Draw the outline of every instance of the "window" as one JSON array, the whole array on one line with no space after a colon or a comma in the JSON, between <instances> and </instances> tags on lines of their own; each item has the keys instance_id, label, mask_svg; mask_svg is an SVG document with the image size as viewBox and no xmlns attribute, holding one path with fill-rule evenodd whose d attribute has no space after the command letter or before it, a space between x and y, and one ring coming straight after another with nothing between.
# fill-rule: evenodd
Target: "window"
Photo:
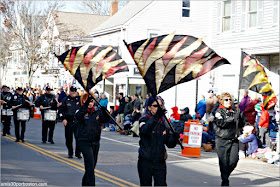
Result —
<instances>
[{"instance_id":1,"label":"window","mask_svg":"<svg viewBox=\"0 0 280 187\"><path fill-rule=\"evenodd\" d=\"M228 31L232 28L230 28L231 22L231 0L228 0L224 2L223 7L223 16L222 20L223 20L222 24L223 28L223 31Z\"/></svg>"},{"instance_id":2,"label":"window","mask_svg":"<svg viewBox=\"0 0 280 187\"><path fill-rule=\"evenodd\" d=\"M190 0L182 0L182 17L190 17Z\"/></svg>"},{"instance_id":3,"label":"window","mask_svg":"<svg viewBox=\"0 0 280 187\"><path fill-rule=\"evenodd\" d=\"M257 25L257 10L258 6L257 5L258 1L252 0L250 0L249 3L248 17L249 27L256 27Z\"/></svg>"},{"instance_id":4,"label":"window","mask_svg":"<svg viewBox=\"0 0 280 187\"><path fill-rule=\"evenodd\" d=\"M148 37L153 38L158 36L158 34L156 33L150 33L150 36Z\"/></svg>"}]
</instances>

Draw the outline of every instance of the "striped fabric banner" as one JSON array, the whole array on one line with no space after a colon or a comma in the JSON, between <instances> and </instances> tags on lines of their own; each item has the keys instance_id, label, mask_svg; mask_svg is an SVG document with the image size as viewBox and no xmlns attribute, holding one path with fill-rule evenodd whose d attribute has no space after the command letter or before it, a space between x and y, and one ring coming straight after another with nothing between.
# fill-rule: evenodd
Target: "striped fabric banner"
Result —
<instances>
[{"instance_id":1,"label":"striped fabric banner","mask_svg":"<svg viewBox=\"0 0 280 187\"><path fill-rule=\"evenodd\" d=\"M148 87L149 90L154 96L178 84L196 79L217 67L224 64L230 64L227 60L219 56L200 39L186 35L175 35L175 32L168 35L164 35L135 42L130 44L126 44L128 49Z\"/></svg>"},{"instance_id":2,"label":"striped fabric banner","mask_svg":"<svg viewBox=\"0 0 280 187\"><path fill-rule=\"evenodd\" d=\"M60 56L56 57L62 62L65 67L75 78L87 91L96 85L99 81L103 80L112 75L116 73L128 71L127 65L121 57L115 52L111 46L105 48L105 47L94 46L90 45L85 45L87 46L74 47L64 53Z\"/></svg>"}]
</instances>

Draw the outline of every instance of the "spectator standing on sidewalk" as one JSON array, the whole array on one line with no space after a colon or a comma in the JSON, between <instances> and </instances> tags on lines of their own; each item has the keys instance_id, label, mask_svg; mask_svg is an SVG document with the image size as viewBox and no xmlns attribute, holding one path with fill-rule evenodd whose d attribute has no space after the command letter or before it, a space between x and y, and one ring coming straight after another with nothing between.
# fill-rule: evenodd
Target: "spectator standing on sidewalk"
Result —
<instances>
[{"instance_id":1,"label":"spectator standing on sidewalk","mask_svg":"<svg viewBox=\"0 0 280 187\"><path fill-rule=\"evenodd\" d=\"M269 115L268 111L264 109L263 104L263 103L260 104L262 111L261 116L259 122L259 134L262 145L266 145L266 147L270 148L270 144L269 129Z\"/></svg>"},{"instance_id":2,"label":"spectator standing on sidewalk","mask_svg":"<svg viewBox=\"0 0 280 187\"><path fill-rule=\"evenodd\" d=\"M245 110L249 103L251 99L250 98L248 95L248 90L245 90L244 93L244 97L241 101L239 105L240 110L240 114L241 113Z\"/></svg>"},{"instance_id":3,"label":"spectator standing on sidewalk","mask_svg":"<svg viewBox=\"0 0 280 187\"><path fill-rule=\"evenodd\" d=\"M118 114L116 120L116 121L120 126L121 127L123 128L123 125L124 121L123 116L125 104L125 98L123 97L123 93L119 93L118 96L119 103ZM120 130L121 129L117 130L120 131Z\"/></svg>"},{"instance_id":4,"label":"spectator standing on sidewalk","mask_svg":"<svg viewBox=\"0 0 280 187\"><path fill-rule=\"evenodd\" d=\"M196 108L195 112L198 114L199 114L200 117L197 118L202 119L206 111L206 102L205 97L206 96L202 95L202 98L197 105Z\"/></svg>"},{"instance_id":5,"label":"spectator standing on sidewalk","mask_svg":"<svg viewBox=\"0 0 280 187\"><path fill-rule=\"evenodd\" d=\"M210 116L213 108L215 104L216 103L218 102L218 98L214 95L214 91L213 90L209 90L208 93L209 95L207 99L206 100L206 118L207 120Z\"/></svg>"},{"instance_id":6,"label":"spectator standing on sidewalk","mask_svg":"<svg viewBox=\"0 0 280 187\"><path fill-rule=\"evenodd\" d=\"M214 123L215 140L217 153L218 154L221 177L222 181L221 186L229 186L229 177L231 173L235 168L239 159L238 154L239 149L238 146L238 138L237 140L239 129L237 132L236 125L236 121L239 117L238 129L243 127L243 120L241 120L239 115L236 110L233 109L231 105L233 100L230 94L227 91L220 96L220 105L215 114Z\"/></svg>"}]
</instances>

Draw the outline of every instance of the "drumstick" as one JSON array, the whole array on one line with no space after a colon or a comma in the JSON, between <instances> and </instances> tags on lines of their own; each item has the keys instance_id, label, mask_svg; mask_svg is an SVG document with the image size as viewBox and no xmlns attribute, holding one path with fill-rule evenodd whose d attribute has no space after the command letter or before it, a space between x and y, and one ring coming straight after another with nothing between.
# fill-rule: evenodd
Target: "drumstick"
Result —
<instances>
[{"instance_id":1,"label":"drumstick","mask_svg":"<svg viewBox=\"0 0 280 187\"><path fill-rule=\"evenodd\" d=\"M35 105L33 103L27 100L24 100L27 102L33 104L31 105Z\"/></svg>"},{"instance_id":2,"label":"drumstick","mask_svg":"<svg viewBox=\"0 0 280 187\"><path fill-rule=\"evenodd\" d=\"M20 107L22 104L19 105L13 107L17 108Z\"/></svg>"},{"instance_id":3,"label":"drumstick","mask_svg":"<svg viewBox=\"0 0 280 187\"><path fill-rule=\"evenodd\" d=\"M51 106L47 107L43 107L43 110L51 108Z\"/></svg>"}]
</instances>

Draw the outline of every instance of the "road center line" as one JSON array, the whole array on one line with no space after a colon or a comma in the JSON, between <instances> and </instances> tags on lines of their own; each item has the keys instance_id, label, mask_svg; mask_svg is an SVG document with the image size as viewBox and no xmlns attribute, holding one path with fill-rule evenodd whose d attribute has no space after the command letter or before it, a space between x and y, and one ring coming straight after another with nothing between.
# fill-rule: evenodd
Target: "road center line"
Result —
<instances>
[{"instance_id":1,"label":"road center line","mask_svg":"<svg viewBox=\"0 0 280 187\"><path fill-rule=\"evenodd\" d=\"M54 153L44 149L36 146L27 142L23 143L18 142L20 143L19 144L23 145L38 152L39 152L44 155L52 158L64 163L81 170L84 171L84 165L81 163L63 157ZM95 169L96 173L96 176L103 179L120 186L126 186L122 184L112 180L108 178L106 178L109 177L120 182L127 184L131 186L137 187L139 186L134 184L119 178L113 176L101 171ZM10 140L14 142L15 138L11 136L6 136L5 138ZM105 177L101 175L105 175L106 177ZM77 164L79 166L76 166ZM76 165L74 165L75 163ZM83 167L80 167L81 166Z\"/></svg>"}]
</instances>

